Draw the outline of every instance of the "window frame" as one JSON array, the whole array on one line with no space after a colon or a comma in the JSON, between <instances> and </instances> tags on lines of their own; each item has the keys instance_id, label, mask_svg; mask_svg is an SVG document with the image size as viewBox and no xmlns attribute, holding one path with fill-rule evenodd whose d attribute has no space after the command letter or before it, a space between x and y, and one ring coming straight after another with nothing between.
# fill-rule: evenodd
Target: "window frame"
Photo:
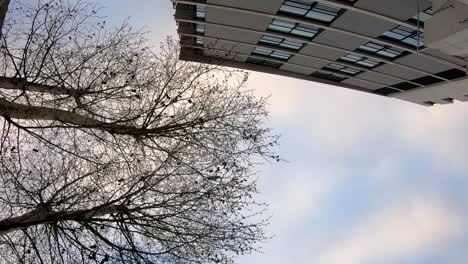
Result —
<instances>
[{"instance_id":1,"label":"window frame","mask_svg":"<svg viewBox=\"0 0 468 264\"><path fill-rule=\"evenodd\" d=\"M424 33L401 25L399 25L383 33L379 38L384 39L403 45L416 49L424 48L425 39L424 38ZM414 44L407 41L408 40L413 40ZM419 37L419 48L418 45L418 35Z\"/></svg>"},{"instance_id":2,"label":"window frame","mask_svg":"<svg viewBox=\"0 0 468 264\"><path fill-rule=\"evenodd\" d=\"M247 63L269 67L277 69L284 65L283 64L283 63L278 62L270 61L249 56L246 60L245 63Z\"/></svg>"},{"instance_id":3,"label":"window frame","mask_svg":"<svg viewBox=\"0 0 468 264\"><path fill-rule=\"evenodd\" d=\"M305 43L296 42L294 41L288 40L285 38L267 35L263 34L261 38L260 38L258 43L261 44L270 46L274 47L278 47L294 51L296 51L296 52L300 50L304 47Z\"/></svg>"},{"instance_id":4,"label":"window frame","mask_svg":"<svg viewBox=\"0 0 468 264\"><path fill-rule=\"evenodd\" d=\"M285 0L278 11L278 14L280 14L303 18L306 19L316 21L327 24L331 24L342 14L346 11L346 9L340 8L317 2L305 2L301 0Z\"/></svg>"},{"instance_id":5,"label":"window frame","mask_svg":"<svg viewBox=\"0 0 468 264\"><path fill-rule=\"evenodd\" d=\"M305 25L300 23L290 22L275 18L270 24L267 29L267 31L274 32L295 36L309 40L313 39L323 31L323 29L316 27ZM285 30L281 30L282 27ZM300 33L304 31L306 33Z\"/></svg>"},{"instance_id":6,"label":"window frame","mask_svg":"<svg viewBox=\"0 0 468 264\"><path fill-rule=\"evenodd\" d=\"M383 62L363 56L349 53L344 55L337 59L337 61L343 62L351 64L369 69L373 69L384 64ZM367 60L368 61L372 62L372 64L370 63L366 64ZM354 57L357 59L353 59L349 57Z\"/></svg>"},{"instance_id":7,"label":"window frame","mask_svg":"<svg viewBox=\"0 0 468 264\"><path fill-rule=\"evenodd\" d=\"M255 47L253 51L252 49L251 55L262 56L266 57L283 61L288 61L293 55L281 51L277 51L270 48L262 47Z\"/></svg>"},{"instance_id":8,"label":"window frame","mask_svg":"<svg viewBox=\"0 0 468 264\"><path fill-rule=\"evenodd\" d=\"M372 41L370 41L360 46L357 50L362 52L365 53L370 54L381 57L386 59L393 60L397 59L408 54L408 52L392 47L392 46L380 44ZM374 48L368 46L371 45L378 46L378 48ZM396 56L391 56L385 55L383 54L393 54Z\"/></svg>"},{"instance_id":9,"label":"window frame","mask_svg":"<svg viewBox=\"0 0 468 264\"><path fill-rule=\"evenodd\" d=\"M196 37L195 38L195 42L194 40L195 45L200 46L204 46L204 38Z\"/></svg>"},{"instance_id":10,"label":"window frame","mask_svg":"<svg viewBox=\"0 0 468 264\"><path fill-rule=\"evenodd\" d=\"M206 18L206 6L196 5L195 10L195 18L202 20L205 20Z\"/></svg>"},{"instance_id":11,"label":"window frame","mask_svg":"<svg viewBox=\"0 0 468 264\"><path fill-rule=\"evenodd\" d=\"M333 81L339 83L349 78L341 76L332 73L324 72L320 70L316 70L318 71L313 72L310 76L326 80Z\"/></svg>"},{"instance_id":12,"label":"window frame","mask_svg":"<svg viewBox=\"0 0 468 264\"><path fill-rule=\"evenodd\" d=\"M401 91L398 90L391 87L383 87L372 91L375 93L379 95L386 96L396 93L400 93Z\"/></svg>"},{"instance_id":13,"label":"window frame","mask_svg":"<svg viewBox=\"0 0 468 264\"><path fill-rule=\"evenodd\" d=\"M205 32L205 25L201 24L195 24L195 32L199 34L204 34Z\"/></svg>"},{"instance_id":14,"label":"window frame","mask_svg":"<svg viewBox=\"0 0 468 264\"><path fill-rule=\"evenodd\" d=\"M337 63L331 63L322 68L322 70L325 70L335 72L346 75L351 76L355 76L365 71L358 69L344 65Z\"/></svg>"}]
</instances>

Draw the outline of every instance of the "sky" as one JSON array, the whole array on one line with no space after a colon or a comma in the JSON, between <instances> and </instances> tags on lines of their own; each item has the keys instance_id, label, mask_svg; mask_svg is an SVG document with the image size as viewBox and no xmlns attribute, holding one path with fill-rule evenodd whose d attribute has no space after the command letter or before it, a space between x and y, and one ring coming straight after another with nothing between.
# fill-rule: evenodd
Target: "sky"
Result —
<instances>
[{"instance_id":1,"label":"sky","mask_svg":"<svg viewBox=\"0 0 468 264\"><path fill-rule=\"evenodd\" d=\"M257 96L270 96L268 126L281 136L278 154L288 161L261 166L259 176L259 200L270 204L271 224L266 231L274 238L262 245L261 253L238 257L238 264L266 263L323 264L388 264L393 263L410 264L462 263L468 259L468 124L468 103L457 103L443 106L425 107L398 100L301 80L253 72L250 77L249 88L255 89ZM176 26L173 16L174 11L170 0L98 0L105 8L102 12L115 22L128 18L137 27L146 26L155 47L168 35L176 36Z\"/></svg>"}]
</instances>

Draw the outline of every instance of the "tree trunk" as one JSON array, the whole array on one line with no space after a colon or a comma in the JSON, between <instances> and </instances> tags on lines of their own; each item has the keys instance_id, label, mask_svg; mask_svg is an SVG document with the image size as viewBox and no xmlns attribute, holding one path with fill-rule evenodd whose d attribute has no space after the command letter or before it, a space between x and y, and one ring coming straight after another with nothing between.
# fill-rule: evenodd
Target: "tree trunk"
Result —
<instances>
[{"instance_id":1,"label":"tree trunk","mask_svg":"<svg viewBox=\"0 0 468 264\"><path fill-rule=\"evenodd\" d=\"M167 132L191 126L197 124L197 121L151 128L143 128L121 125L116 122L114 123L110 123L102 121L76 113L64 110L52 108L26 105L16 103L0 98L0 116L13 119L36 120L44 120L59 121L66 124L70 124L79 127L100 129L108 132L112 134L128 135L133 136L153 136Z\"/></svg>"},{"instance_id":2,"label":"tree trunk","mask_svg":"<svg viewBox=\"0 0 468 264\"><path fill-rule=\"evenodd\" d=\"M23 79L11 77L0 77L0 88L4 89L15 90L27 91L34 92L39 92L53 94L71 95L73 96L77 94L77 91L63 87L59 86L53 86L28 82Z\"/></svg>"},{"instance_id":3,"label":"tree trunk","mask_svg":"<svg viewBox=\"0 0 468 264\"><path fill-rule=\"evenodd\" d=\"M0 33L1 35L1 30L3 27L3 23L5 18L9 3L9 0L0 0Z\"/></svg>"},{"instance_id":4,"label":"tree trunk","mask_svg":"<svg viewBox=\"0 0 468 264\"><path fill-rule=\"evenodd\" d=\"M54 223L62 221L88 221L95 217L100 217L114 213L125 211L128 209L124 206L112 205L101 207L97 207L89 209L69 211L57 212L48 211L44 208L38 208L32 211L17 217L5 219L0 221L0 236L22 229L33 226Z\"/></svg>"},{"instance_id":5,"label":"tree trunk","mask_svg":"<svg viewBox=\"0 0 468 264\"><path fill-rule=\"evenodd\" d=\"M11 102L7 100L0 98L0 115L8 118L30 120L44 120L59 121L64 123L86 128L96 128L105 130L114 133L122 132L125 130L135 129L136 128L108 123L85 116L80 114L58 109L46 107L30 106Z\"/></svg>"},{"instance_id":6,"label":"tree trunk","mask_svg":"<svg viewBox=\"0 0 468 264\"><path fill-rule=\"evenodd\" d=\"M0 115L6 117L17 119L36 120L53 120L60 121L64 123L71 124L84 127L90 127L105 126L107 123L75 113L69 111L46 107L42 107L25 105L11 102L0 97Z\"/></svg>"}]
</instances>

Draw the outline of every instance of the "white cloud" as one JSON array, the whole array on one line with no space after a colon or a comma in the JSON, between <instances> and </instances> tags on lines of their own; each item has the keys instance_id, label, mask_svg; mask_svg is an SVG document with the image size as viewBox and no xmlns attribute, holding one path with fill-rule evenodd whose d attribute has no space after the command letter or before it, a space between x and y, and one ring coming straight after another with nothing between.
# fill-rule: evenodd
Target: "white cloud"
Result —
<instances>
[{"instance_id":1,"label":"white cloud","mask_svg":"<svg viewBox=\"0 0 468 264\"><path fill-rule=\"evenodd\" d=\"M270 108L271 116L276 120L296 123L296 126L310 132L311 137L304 143L319 146L331 153L343 152L354 149L358 145L367 142L369 138L393 129L390 124L394 123L399 111L394 111L398 105L405 104L394 99L386 98L338 87L278 76L253 73L250 80L249 87L255 89L258 95L271 95L270 101Z\"/></svg>"},{"instance_id":2,"label":"white cloud","mask_svg":"<svg viewBox=\"0 0 468 264\"><path fill-rule=\"evenodd\" d=\"M468 103L457 103L453 105L436 106L431 108L412 109L412 111L408 111L401 117L403 121L402 131L402 136L409 144L421 149L434 156L436 160L440 160L440 164L453 165L466 171L468 170L468 141L465 139L468 134Z\"/></svg>"},{"instance_id":3,"label":"white cloud","mask_svg":"<svg viewBox=\"0 0 468 264\"><path fill-rule=\"evenodd\" d=\"M357 264L370 263L379 259L386 259L394 257L401 257L414 255L427 248L442 243L456 235L462 229L462 221L456 210L433 200L426 200L419 198L415 198L408 203L399 207L391 209L386 209L373 215L353 229L350 234L327 249L321 254L318 263L331 264L340 264L344 263L353 264Z\"/></svg>"},{"instance_id":4,"label":"white cloud","mask_svg":"<svg viewBox=\"0 0 468 264\"><path fill-rule=\"evenodd\" d=\"M353 153L379 148L372 146L362 147L368 144L375 144L379 139L382 146L390 139L404 143L407 149L420 149L428 154L436 160L441 160L440 164L448 164L456 166L464 170L468 170L468 142L465 138L468 133L468 103L457 103L443 106L425 107L396 99L377 96L347 89L284 77L257 73L252 73L249 87L255 89L258 95L271 95L270 102L270 110L272 119L280 123L286 121L290 123L296 123L296 128L307 130L311 135L304 143L309 144L313 147L319 147L336 158L353 156ZM286 139L290 133L283 135Z\"/></svg>"},{"instance_id":5,"label":"white cloud","mask_svg":"<svg viewBox=\"0 0 468 264\"><path fill-rule=\"evenodd\" d=\"M279 179L277 170L263 173L265 183L259 188L264 192L268 192L264 200L271 204L272 220L271 231L276 237L266 245L266 256L253 256L240 263L280 263L359 264L372 263L393 258L423 255L433 247L451 242L462 228L463 217L460 212L436 200L419 198L405 199L409 192L416 194L425 192L428 185L444 184L447 175L432 175L422 188L415 182L401 180L410 177L406 159L415 159L411 162L430 161L433 168L442 166L451 170L455 164L463 171L468 171L468 144L466 138L468 134L468 102L429 108L398 100L326 85L276 76L253 73L251 77L249 88L256 89L258 95L271 95L270 106L272 121L284 130L281 147L290 150L296 146L297 153L290 151L292 156L284 157L293 163L281 166L292 167ZM323 229L318 218L330 217L329 212L330 206L345 206L341 204L334 204L333 197L339 196L336 186L349 176L356 177L355 182L364 181L374 188L385 190L378 198L380 204L407 202L374 212L369 208L349 215L351 220L362 219L363 213L369 217L348 230L341 222L335 229ZM346 230L339 240L333 243L337 230ZM360 164L360 160L371 160L375 163ZM354 174L355 170L362 170L361 177ZM416 166L413 172L417 174L420 169ZM412 153L425 153L419 157ZM372 199L372 189L367 196Z\"/></svg>"},{"instance_id":6,"label":"white cloud","mask_svg":"<svg viewBox=\"0 0 468 264\"><path fill-rule=\"evenodd\" d=\"M288 129L282 138L284 148L291 142L304 142L298 149L299 154L287 158L295 169L284 176L285 182L270 178L277 172L265 172L265 181L271 181L267 186L261 186L261 190L269 190L277 195L268 196L266 200L271 203L274 213L272 231L277 236L268 247L268 256L259 257L248 263L287 263L354 264L375 263L377 259L389 259L422 254L432 247L452 241L462 225L462 215L455 209L433 199L412 198L406 203L376 212L358 212L350 215L350 219L362 218L362 213L371 215L344 234L338 242L330 244L323 239L334 239L336 233L332 230L321 230L321 237L317 238L312 230L321 228L320 226L306 227L316 217L327 217L327 208L330 204L328 199L334 196L335 186L342 179L352 175L356 169L365 169L358 163L350 163L350 159L374 161L356 181L373 181L372 186L386 191L379 197L381 205L404 200L409 191L416 194L423 192L427 185L444 184L446 175L433 175L421 189L415 182L407 183L401 179L408 177L407 158L414 161L431 161L431 167L444 166L450 169L455 165L468 172L468 144L466 138L468 134L468 102L429 108L390 98L386 98L335 87L262 74L254 74L250 87L258 90L259 94L271 94L271 116L276 123ZM301 168L296 168L298 161L309 164ZM321 173L325 180L313 178ZM340 224L336 230L348 230ZM425 153L421 156L416 156L412 153ZM326 173L318 172L326 167ZM414 173L420 171L416 166Z\"/></svg>"},{"instance_id":7,"label":"white cloud","mask_svg":"<svg viewBox=\"0 0 468 264\"><path fill-rule=\"evenodd\" d=\"M271 205L271 210L273 213L272 225L277 229L282 231L284 227L290 229L294 227L301 228L299 224L306 220L318 210L321 202L332 188L333 183L331 181L332 177L326 177L327 173L320 171L312 171L302 170L304 171L290 170L287 174L281 175L281 179L270 183L270 185L276 185L276 187L267 188L272 191L268 196L268 201ZM272 180L269 176L264 180Z\"/></svg>"},{"instance_id":8,"label":"white cloud","mask_svg":"<svg viewBox=\"0 0 468 264\"><path fill-rule=\"evenodd\" d=\"M266 254L254 254L239 258L239 263L267 263L272 264L295 263L295 260L300 260L305 254L301 245L300 239L310 238L305 232L306 221L320 216L321 206L330 194L333 189L337 179L337 175L332 175L330 171L305 167L295 161L290 163L285 163L280 166L276 164L269 166L267 170L264 170L259 180L260 200L265 201L271 205L267 212L272 214L271 224L268 228L267 232L274 237L265 244L262 249ZM306 237L299 238L297 234L302 234Z\"/></svg>"},{"instance_id":9,"label":"white cloud","mask_svg":"<svg viewBox=\"0 0 468 264\"><path fill-rule=\"evenodd\" d=\"M264 97L269 96L269 109L271 116L277 119L292 119L301 109L304 103L305 98L303 95L303 89L304 82L296 79L289 79L281 76L256 73L251 73L249 80L249 87L255 90L256 95Z\"/></svg>"}]
</instances>

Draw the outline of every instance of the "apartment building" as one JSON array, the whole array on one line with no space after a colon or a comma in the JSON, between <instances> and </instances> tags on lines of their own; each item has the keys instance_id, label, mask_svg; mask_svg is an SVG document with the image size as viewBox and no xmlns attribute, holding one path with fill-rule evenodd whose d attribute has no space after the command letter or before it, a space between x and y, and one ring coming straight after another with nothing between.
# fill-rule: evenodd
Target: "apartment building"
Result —
<instances>
[{"instance_id":1,"label":"apartment building","mask_svg":"<svg viewBox=\"0 0 468 264\"><path fill-rule=\"evenodd\" d=\"M468 101L468 81L466 73L468 50L468 0L288 0L173 0L181 44L181 59L206 63L214 63L232 67L303 79L400 99L427 106L451 103L455 101Z\"/></svg>"}]
</instances>

